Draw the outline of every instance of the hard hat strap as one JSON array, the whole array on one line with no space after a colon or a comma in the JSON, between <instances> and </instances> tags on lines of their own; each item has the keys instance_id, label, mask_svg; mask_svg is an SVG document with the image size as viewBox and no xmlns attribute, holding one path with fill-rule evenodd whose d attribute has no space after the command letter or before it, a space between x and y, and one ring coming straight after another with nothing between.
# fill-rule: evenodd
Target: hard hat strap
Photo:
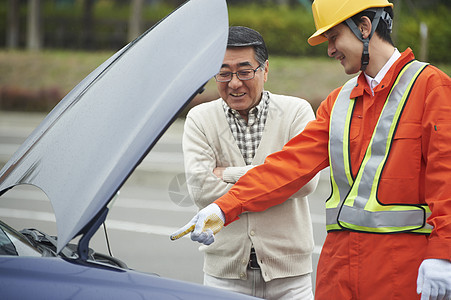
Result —
<instances>
[{"instance_id":1,"label":"hard hat strap","mask_svg":"<svg viewBox=\"0 0 451 300\"><path fill-rule=\"evenodd\" d=\"M384 8L376 8L375 10L371 9L371 11L375 11L375 15L372 21L372 28L370 33L367 38L363 38L361 33L359 29L355 23L352 19L353 18L349 18L345 21L348 26L358 39L362 41L363 43L363 50L361 60L361 66L360 70L364 72L366 68L369 63L369 42L377 27L381 16L384 11Z\"/></svg>"}]
</instances>

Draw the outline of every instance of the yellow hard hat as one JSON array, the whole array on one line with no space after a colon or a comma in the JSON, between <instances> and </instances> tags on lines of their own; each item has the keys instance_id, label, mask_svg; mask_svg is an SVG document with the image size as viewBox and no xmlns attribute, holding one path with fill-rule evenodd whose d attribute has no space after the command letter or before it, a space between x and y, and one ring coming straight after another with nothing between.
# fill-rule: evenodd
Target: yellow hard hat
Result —
<instances>
[{"instance_id":1,"label":"yellow hard hat","mask_svg":"<svg viewBox=\"0 0 451 300\"><path fill-rule=\"evenodd\" d=\"M394 6L386 0L315 0L312 5L312 11L317 31L308 39L308 43L313 46L317 45L328 40L323 35L326 31L364 10L374 7L381 7Z\"/></svg>"}]
</instances>

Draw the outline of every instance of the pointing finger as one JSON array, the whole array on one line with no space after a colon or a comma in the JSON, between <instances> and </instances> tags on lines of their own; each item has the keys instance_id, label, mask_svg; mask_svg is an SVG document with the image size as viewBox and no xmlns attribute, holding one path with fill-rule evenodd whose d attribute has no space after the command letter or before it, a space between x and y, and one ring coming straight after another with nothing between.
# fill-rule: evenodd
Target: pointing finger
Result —
<instances>
[{"instance_id":1,"label":"pointing finger","mask_svg":"<svg viewBox=\"0 0 451 300\"><path fill-rule=\"evenodd\" d=\"M195 227L195 224L192 224L192 222L190 222L183 227L178 230L170 235L170 239L173 240L173 241L178 239L193 231Z\"/></svg>"}]
</instances>

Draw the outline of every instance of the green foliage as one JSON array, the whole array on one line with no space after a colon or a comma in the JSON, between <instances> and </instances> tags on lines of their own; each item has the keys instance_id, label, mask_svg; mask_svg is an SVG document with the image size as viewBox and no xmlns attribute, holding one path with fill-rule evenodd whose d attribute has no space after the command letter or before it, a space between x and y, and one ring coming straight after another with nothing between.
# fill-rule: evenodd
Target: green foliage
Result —
<instances>
[{"instance_id":1,"label":"green foliage","mask_svg":"<svg viewBox=\"0 0 451 300\"><path fill-rule=\"evenodd\" d=\"M313 47L307 43L308 37L315 32L315 28L312 14L308 5L275 5L268 1L257 1L237 4L228 1L229 19L230 25L241 25L253 28L261 32L264 37L271 55L290 56L314 56L323 57L327 55L327 47L326 43ZM421 48L420 33L420 22L426 23L429 29L428 52L427 61L437 64L451 64L451 27L446 20L451 14L451 5L446 1L436 0L427 2L414 0L410 6L403 2L400 16L395 16L396 34L397 39L395 43L401 52L410 46L419 58ZM43 1L42 7L44 47L49 48L72 49L83 49L83 39L86 35L84 24L82 1L76 1L72 4L56 5L54 1ZM127 32L130 9L129 1L98 0L94 6L93 17L92 49L101 50L116 50L127 43ZM159 1L155 4L145 6L143 12L144 30L152 26L176 8L175 1ZM6 40L7 1L0 1L0 47L3 47ZM25 48L27 2L21 2L20 46Z\"/></svg>"},{"instance_id":2,"label":"green foliage","mask_svg":"<svg viewBox=\"0 0 451 300\"><path fill-rule=\"evenodd\" d=\"M411 47L418 57L421 48L420 29L420 23L423 22L428 26L428 61L435 63L445 63L449 64L451 61L451 54L449 50L451 46L451 27L447 21L447 20L451 14L451 7L442 4L429 10L418 10L413 13L409 13L409 11L404 11L399 18L400 26L398 37L397 45L400 49L404 49L407 47Z\"/></svg>"},{"instance_id":3,"label":"green foliage","mask_svg":"<svg viewBox=\"0 0 451 300\"><path fill-rule=\"evenodd\" d=\"M316 31L311 11L301 6L287 7L289 6L261 5L249 5L229 6L229 17L230 25L241 25L250 27L259 31L264 37L271 54L276 55L301 56L325 56L327 52L327 47L326 43L313 47L307 43L308 37ZM451 54L449 50L451 46L451 26L447 25L447 19L451 14L451 7L443 5L439 5L420 10L413 14L407 8L399 18L395 17L395 22L399 22L398 31L398 39L395 43L399 50L403 51L408 47L412 48L418 57L421 48L420 33L420 23L425 22L429 27L428 50L428 61L435 63L451 63Z\"/></svg>"},{"instance_id":4,"label":"green foliage","mask_svg":"<svg viewBox=\"0 0 451 300\"><path fill-rule=\"evenodd\" d=\"M267 45L270 54L277 55L299 56L318 55L325 55L325 47L312 47L307 42L308 37L315 32L313 18L311 11L307 11L304 7L300 6L291 7L279 5L280 6L268 5L264 6L255 4L243 6L229 6L229 21L230 25L240 25L250 27L260 32L263 36Z\"/></svg>"}]
</instances>

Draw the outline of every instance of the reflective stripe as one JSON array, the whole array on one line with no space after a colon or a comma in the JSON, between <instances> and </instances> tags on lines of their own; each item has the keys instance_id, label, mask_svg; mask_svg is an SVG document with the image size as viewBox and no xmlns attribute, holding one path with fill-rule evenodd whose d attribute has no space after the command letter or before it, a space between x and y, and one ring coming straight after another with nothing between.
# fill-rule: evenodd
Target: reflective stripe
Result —
<instances>
[{"instance_id":1,"label":"reflective stripe","mask_svg":"<svg viewBox=\"0 0 451 300\"><path fill-rule=\"evenodd\" d=\"M349 155L349 136L350 122L355 101L349 98L352 90L356 85L357 77L347 82L338 95L332 111L330 130L329 150L330 158L332 189L332 194L326 203L326 221L328 230L335 230L343 228L359 231L384 233L403 232L407 231L427 233L433 228L425 222L430 211L427 205L412 205L403 204L383 205L377 199L377 192L381 174L388 156L398 122L415 80L426 65L417 61L414 61L405 66L395 82L385 103L356 178L352 179Z\"/></svg>"},{"instance_id":2,"label":"reflective stripe","mask_svg":"<svg viewBox=\"0 0 451 300\"><path fill-rule=\"evenodd\" d=\"M349 131L351 118L346 118L342 116L352 115L355 99L350 99L350 95L357 82L357 76L348 81L342 88L332 109L331 115L329 144L330 168L332 191L330 198L326 202L326 222L327 226L333 224L337 225L335 229L339 229L337 222L337 218L339 211L348 192L354 181L351 171L349 156L349 144L342 141L349 141Z\"/></svg>"}]
</instances>

